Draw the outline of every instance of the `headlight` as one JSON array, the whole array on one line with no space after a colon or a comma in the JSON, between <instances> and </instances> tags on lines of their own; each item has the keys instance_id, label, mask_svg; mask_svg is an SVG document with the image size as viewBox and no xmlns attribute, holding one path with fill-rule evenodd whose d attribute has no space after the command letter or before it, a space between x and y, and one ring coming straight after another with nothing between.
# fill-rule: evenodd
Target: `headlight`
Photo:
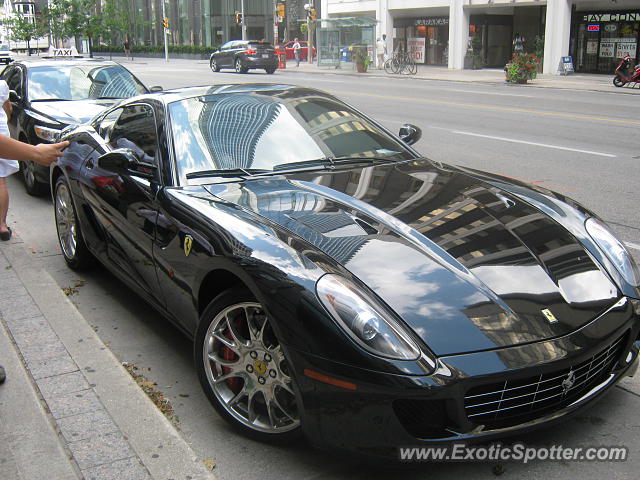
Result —
<instances>
[{"instance_id":1,"label":"headlight","mask_svg":"<svg viewBox=\"0 0 640 480\"><path fill-rule=\"evenodd\" d=\"M362 291L346 278L333 274L325 274L317 283L316 288L319 299L336 321L356 343L368 351L376 355L397 360L415 360L419 358L421 353L419 348L404 330L402 325L387 308L382 305L369 295Z\"/></svg>"},{"instance_id":2,"label":"headlight","mask_svg":"<svg viewBox=\"0 0 640 480\"><path fill-rule=\"evenodd\" d=\"M56 143L59 137L61 130L53 128L36 125L34 128L36 135L40 138L49 142Z\"/></svg>"},{"instance_id":3,"label":"headlight","mask_svg":"<svg viewBox=\"0 0 640 480\"><path fill-rule=\"evenodd\" d=\"M637 267L633 259L624 246L611 232L607 226L602 222L595 218L591 217L585 221L586 230L603 252L615 266L626 282L634 286L639 286L640 282Z\"/></svg>"}]
</instances>

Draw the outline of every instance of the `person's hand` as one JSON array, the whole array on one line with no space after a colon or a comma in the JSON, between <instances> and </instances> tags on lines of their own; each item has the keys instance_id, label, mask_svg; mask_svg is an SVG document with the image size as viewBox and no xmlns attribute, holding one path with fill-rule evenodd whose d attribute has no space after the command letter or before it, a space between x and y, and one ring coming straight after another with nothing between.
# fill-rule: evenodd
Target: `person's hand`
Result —
<instances>
[{"instance_id":1,"label":"person's hand","mask_svg":"<svg viewBox=\"0 0 640 480\"><path fill-rule=\"evenodd\" d=\"M48 166L54 161L58 158L62 156L62 150L70 144L67 140L62 142L53 144L39 144L34 147L34 153L31 160L39 164L44 166Z\"/></svg>"}]
</instances>

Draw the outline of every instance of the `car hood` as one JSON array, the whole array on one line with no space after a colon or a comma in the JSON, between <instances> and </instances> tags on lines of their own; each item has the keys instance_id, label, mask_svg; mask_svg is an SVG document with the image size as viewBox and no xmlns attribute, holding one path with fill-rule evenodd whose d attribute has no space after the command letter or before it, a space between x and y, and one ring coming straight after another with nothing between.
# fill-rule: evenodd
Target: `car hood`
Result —
<instances>
[{"instance_id":1,"label":"car hood","mask_svg":"<svg viewBox=\"0 0 640 480\"><path fill-rule=\"evenodd\" d=\"M443 169L425 161L259 178L233 184L207 185L209 192L280 225L327 254L370 288L406 322L437 356L506 347L561 336L580 328L611 307L620 296L617 287L579 241L563 226L524 198L522 186L516 195L486 179L459 169ZM585 222L574 217L585 214L572 206L565 211L566 222Z\"/></svg>"},{"instance_id":2,"label":"car hood","mask_svg":"<svg viewBox=\"0 0 640 480\"><path fill-rule=\"evenodd\" d=\"M35 111L46 116L50 117L55 120L67 124L76 124L83 123L88 121L105 109L119 101L119 99L87 99L83 100L63 101L39 101L31 102L31 108Z\"/></svg>"}]
</instances>

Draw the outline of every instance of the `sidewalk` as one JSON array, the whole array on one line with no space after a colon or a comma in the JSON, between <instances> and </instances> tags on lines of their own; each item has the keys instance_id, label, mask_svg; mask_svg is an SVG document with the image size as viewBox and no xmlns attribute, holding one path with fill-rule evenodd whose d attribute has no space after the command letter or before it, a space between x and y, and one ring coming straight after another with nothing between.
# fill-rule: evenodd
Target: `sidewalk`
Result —
<instances>
[{"instance_id":1,"label":"sidewalk","mask_svg":"<svg viewBox=\"0 0 640 480\"><path fill-rule=\"evenodd\" d=\"M7 379L0 387L0 477L4 480L107 480L214 479L212 475L170 423L146 396L99 338L34 256L29 253L18 236L14 234L13 238L0 246L0 362L6 369Z\"/></svg>"},{"instance_id":2,"label":"sidewalk","mask_svg":"<svg viewBox=\"0 0 640 480\"><path fill-rule=\"evenodd\" d=\"M306 62L301 62L300 67L296 67L294 62L288 61L286 71L291 72L348 75L354 75L362 78L371 77L414 78L414 79L499 84L509 85L515 88L527 88L536 87L569 89L618 93L640 94L640 86L619 88L612 85L613 75L597 74L581 74L557 75L539 74L537 78L524 85L508 84L505 80L505 75L503 69L495 68L487 68L475 70L451 70L446 67L436 66L418 65L418 73L412 76L400 75L388 75L385 71L370 67L366 73L357 73L352 62L341 63L340 68L330 67L320 67L316 64L310 64Z\"/></svg>"}]
</instances>

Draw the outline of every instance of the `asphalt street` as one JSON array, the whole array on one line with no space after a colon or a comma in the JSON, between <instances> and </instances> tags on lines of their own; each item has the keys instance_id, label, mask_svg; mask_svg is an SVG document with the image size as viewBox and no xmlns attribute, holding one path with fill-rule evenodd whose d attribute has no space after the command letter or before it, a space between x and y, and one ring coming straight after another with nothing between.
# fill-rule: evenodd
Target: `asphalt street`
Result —
<instances>
[{"instance_id":1,"label":"asphalt street","mask_svg":"<svg viewBox=\"0 0 640 480\"><path fill-rule=\"evenodd\" d=\"M300 84L330 91L372 116L395 133L403 122L413 123L423 128L423 137L416 148L431 159L488 170L548 186L584 203L611 223L640 262L640 220L637 215L640 145L638 135L640 98L636 95L551 89L520 88L516 86L404 79L308 74L284 71L269 76L262 72L243 75L228 72L212 73L204 61L161 62L141 60L126 65L148 85L161 85L165 88L215 83L276 82ZM314 450L303 444L286 447L272 447L239 437L219 418L202 393L192 365L192 346L174 327L138 299L105 270L99 267L81 274L68 270L59 251L50 199L28 197L16 176L9 179L11 202L9 222L33 254L38 257L61 288L70 288L71 300L119 360L136 364L174 404L181 432L199 457L215 459L218 479L370 479L400 477L410 480L467 477L484 479L495 478L495 463L419 465L410 469L388 470ZM640 379L625 380L592 409L562 425L517 439L531 445L627 445L632 457L624 463L588 463L544 462L525 465L505 463L503 478L635 479L640 466L638 451Z\"/></svg>"}]
</instances>

